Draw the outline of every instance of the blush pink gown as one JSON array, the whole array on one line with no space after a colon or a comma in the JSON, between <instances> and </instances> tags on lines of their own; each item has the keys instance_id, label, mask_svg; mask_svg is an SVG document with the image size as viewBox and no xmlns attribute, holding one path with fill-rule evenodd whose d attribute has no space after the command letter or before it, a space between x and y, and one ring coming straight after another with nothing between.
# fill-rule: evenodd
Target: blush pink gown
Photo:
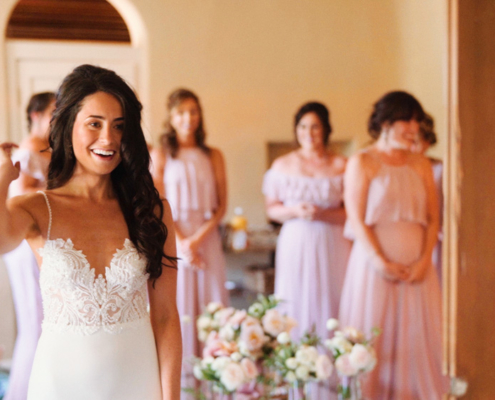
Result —
<instances>
[{"instance_id":1,"label":"blush pink gown","mask_svg":"<svg viewBox=\"0 0 495 400\"><path fill-rule=\"evenodd\" d=\"M319 221L310 221L302 219L290 219L283 224L277 243L276 260L275 296L285 301L278 307L284 312L298 321L298 325L293 330L293 337L298 339L315 325L316 333L323 339L327 338L326 322L329 318L338 316L340 298L345 275L346 266L351 246L349 241L343 237L343 226ZM271 169L264 174L263 191L265 196L278 200L289 206L303 202L308 202L324 208L336 208L342 205L343 197L343 175L320 178L290 175Z\"/></svg>"},{"instance_id":2,"label":"blush pink gown","mask_svg":"<svg viewBox=\"0 0 495 400\"><path fill-rule=\"evenodd\" d=\"M213 230L200 246L199 253L206 267L201 271L189 265L185 256L178 250L179 261L178 266L177 303L180 316L187 316L191 317L191 322L181 322L183 346L183 376L182 387L194 387L195 383L192 373L192 367L189 361L192 356L200 356L200 345L197 339L196 318L202 313L205 306L212 301L221 302L228 306L228 293L225 287L226 276L225 267L225 259L222 249L221 239L218 230ZM183 235L190 236L206 221L213 215L218 203L213 167L210 158L200 148L184 148L179 150L176 158L167 157L164 177L166 198L170 203L176 225Z\"/></svg>"},{"instance_id":3,"label":"blush pink gown","mask_svg":"<svg viewBox=\"0 0 495 400\"><path fill-rule=\"evenodd\" d=\"M357 239L353 245L347 270L340 308L340 319L342 326L352 326L369 334L373 327L380 327L382 331L375 344L378 360L377 367L363 378L364 396L367 400L439 400L445 389L445 381L441 373L441 296L437 273L432 265L423 281L419 283L394 283L384 278L374 270L369 254ZM418 173L410 165L394 166L382 163L379 173L370 183L365 218L365 223L372 227L386 258L409 266L419 258L423 250L427 220L427 197L425 185ZM346 227L346 236L354 237L349 223Z\"/></svg>"}]
</instances>

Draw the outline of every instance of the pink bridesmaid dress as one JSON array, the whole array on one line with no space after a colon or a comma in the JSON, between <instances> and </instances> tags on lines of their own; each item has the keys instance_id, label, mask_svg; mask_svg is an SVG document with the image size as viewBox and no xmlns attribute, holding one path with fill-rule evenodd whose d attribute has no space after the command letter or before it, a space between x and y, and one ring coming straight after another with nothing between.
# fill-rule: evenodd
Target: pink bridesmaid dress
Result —
<instances>
[{"instance_id":1,"label":"pink bridesmaid dress","mask_svg":"<svg viewBox=\"0 0 495 400\"><path fill-rule=\"evenodd\" d=\"M282 226L277 244L276 255L275 296L285 301L279 306L283 312L297 320L299 324L292 330L293 338L298 339L314 326L318 336L323 339L327 338L326 322L329 318L338 316L341 293L351 244L343 235L343 226L320 221L311 221L297 218L286 221ZM343 196L343 176L325 177L313 177L289 175L270 168L265 175L263 185L263 194L270 198L277 199L287 206L308 202L323 208L334 208L342 206Z\"/></svg>"},{"instance_id":2,"label":"pink bridesmaid dress","mask_svg":"<svg viewBox=\"0 0 495 400\"><path fill-rule=\"evenodd\" d=\"M437 162L432 165L433 173L435 184L437 191L437 196L439 204L440 227L439 238L437 244L434 249L432 257L433 257L433 263L437 271L439 277L440 285L442 284L442 254L443 232L443 204L444 200L443 195L443 162Z\"/></svg>"},{"instance_id":3,"label":"pink bridesmaid dress","mask_svg":"<svg viewBox=\"0 0 495 400\"><path fill-rule=\"evenodd\" d=\"M9 386L4 400L25 400L27 396L27 390L36 348L41 332L41 324L43 317L41 294L39 283L39 268L34 255L27 242L23 241L16 249L2 256L6 265L11 286L16 314L17 334L13 356L11 372L9 378ZM44 186L49 161L37 153L24 149L19 149L14 154L12 158L14 162L20 162L22 172L40 181ZM20 194L16 181L10 187L11 195Z\"/></svg>"},{"instance_id":4,"label":"pink bridesmaid dress","mask_svg":"<svg viewBox=\"0 0 495 400\"><path fill-rule=\"evenodd\" d=\"M441 296L437 273L433 267L428 270L424 281L412 284L392 282L382 277L374 268L369 254L360 241L356 240L353 245L348 265L340 308L340 319L342 326L352 326L369 334L373 327L382 328L382 333L375 342L378 360L377 367L363 378L364 396L367 400L439 400L447 387L441 373ZM365 218L365 223L372 227L384 254L390 260L411 266L420 256L423 249L427 219L427 193L422 178L410 165L394 166L382 163L379 173L370 183ZM353 237L351 226L346 224L346 236Z\"/></svg>"},{"instance_id":5,"label":"pink bridesmaid dress","mask_svg":"<svg viewBox=\"0 0 495 400\"><path fill-rule=\"evenodd\" d=\"M205 265L204 269L198 269L188 265L187 258L178 250L178 268L177 299L178 310L181 317L188 316L192 321L181 323L183 346L183 378L182 387L194 387L195 383L192 373L192 367L188 360L194 356L200 356L201 347L197 339L196 322L196 317L202 313L205 306L212 301L221 302L228 306L228 293L225 288L226 275L225 268L225 258L223 253L220 235L217 229L208 235L200 246L199 253ZM175 223L182 234L186 236L192 235L201 225L211 217L218 203L213 167L210 158L200 148L181 148L175 158L167 158L164 176L166 198L170 203Z\"/></svg>"}]
</instances>

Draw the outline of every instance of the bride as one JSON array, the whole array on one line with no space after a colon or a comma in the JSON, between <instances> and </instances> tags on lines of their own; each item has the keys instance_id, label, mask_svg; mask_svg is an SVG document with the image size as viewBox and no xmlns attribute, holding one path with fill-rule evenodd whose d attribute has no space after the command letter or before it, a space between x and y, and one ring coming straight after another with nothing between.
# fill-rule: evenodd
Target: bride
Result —
<instances>
[{"instance_id":1,"label":"bride","mask_svg":"<svg viewBox=\"0 0 495 400\"><path fill-rule=\"evenodd\" d=\"M24 238L39 255L41 287L45 317L30 379L28 400L102 399L180 399L181 341L179 319L176 306L176 283L175 240L170 209L166 201L162 202L153 184L149 171L149 155L140 123L142 107L134 93L124 81L112 71L89 65L81 65L65 78L57 94L55 111L51 122L50 143L52 154L46 191L16 197L7 201L8 186L19 174L18 165L13 165L10 154L15 145L8 143L0 144L0 254L17 247ZM148 298L150 309L147 313Z\"/></svg>"}]
</instances>

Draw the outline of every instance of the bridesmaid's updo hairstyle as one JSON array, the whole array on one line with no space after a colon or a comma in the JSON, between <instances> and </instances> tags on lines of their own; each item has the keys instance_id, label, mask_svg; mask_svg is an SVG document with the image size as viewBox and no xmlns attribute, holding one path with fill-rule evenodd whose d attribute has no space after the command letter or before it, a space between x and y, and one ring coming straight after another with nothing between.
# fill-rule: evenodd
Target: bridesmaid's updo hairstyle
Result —
<instances>
[{"instance_id":1,"label":"bridesmaid's updo hairstyle","mask_svg":"<svg viewBox=\"0 0 495 400\"><path fill-rule=\"evenodd\" d=\"M330 134L332 133L332 127L330 121L330 114L328 108L324 104L317 102L308 102L300 107L295 115L294 122L294 130L295 132L300 121L305 115L309 113L313 113L317 115L323 127L323 141L326 146L329 141ZM296 139L297 142L297 136Z\"/></svg>"},{"instance_id":2,"label":"bridesmaid's updo hairstyle","mask_svg":"<svg viewBox=\"0 0 495 400\"><path fill-rule=\"evenodd\" d=\"M423 120L420 124L420 134L422 139L424 140L431 146L435 145L437 142L437 137L434 128L434 121L431 115L425 112L425 116Z\"/></svg>"},{"instance_id":3,"label":"bridesmaid's updo hairstyle","mask_svg":"<svg viewBox=\"0 0 495 400\"><path fill-rule=\"evenodd\" d=\"M206 133L204 128L202 108L198 97L195 93L187 89L179 88L172 92L168 97L167 104L168 117L165 123L165 131L160 140L162 144L171 156L173 158L175 158L179 149L179 145L177 137L177 133L171 124L171 111L178 106L184 101L188 99L192 99L196 102L199 112L200 119L198 127L195 133L195 137L196 145L208 155L210 154L211 150L205 143L206 137Z\"/></svg>"},{"instance_id":4,"label":"bridesmaid's updo hairstyle","mask_svg":"<svg viewBox=\"0 0 495 400\"><path fill-rule=\"evenodd\" d=\"M381 133L383 125L384 123L392 124L397 121L408 121L414 119L420 122L424 119L425 114L421 105L417 99L409 93L402 91L393 91L386 94L374 104L372 113L369 118L368 125L368 132L373 139L378 139Z\"/></svg>"},{"instance_id":5,"label":"bridesmaid's updo hairstyle","mask_svg":"<svg viewBox=\"0 0 495 400\"><path fill-rule=\"evenodd\" d=\"M63 81L56 95L56 107L51 121L49 139L52 155L49 167L47 187L53 189L60 187L67 183L73 175L76 161L72 145L73 126L77 115L87 97L98 92L103 92L114 96L119 102L122 108L124 119L124 128L120 146L121 162L111 174L112 185L127 225L130 238L137 250L147 261L146 271L153 282L161 275L163 266L174 268L175 258L164 255L163 248L168 235L167 228L162 221L163 213L163 205L158 192L155 188L149 170L150 156L141 126L141 112L142 106L132 89L113 71L91 65L81 65L73 70ZM167 259L168 263L162 261Z\"/></svg>"},{"instance_id":6,"label":"bridesmaid's updo hairstyle","mask_svg":"<svg viewBox=\"0 0 495 400\"><path fill-rule=\"evenodd\" d=\"M26 110L28 126L28 130L31 130L32 123L31 114L35 112L44 112L49 106L55 98L55 93L51 92L44 92L35 94L31 97Z\"/></svg>"}]
</instances>

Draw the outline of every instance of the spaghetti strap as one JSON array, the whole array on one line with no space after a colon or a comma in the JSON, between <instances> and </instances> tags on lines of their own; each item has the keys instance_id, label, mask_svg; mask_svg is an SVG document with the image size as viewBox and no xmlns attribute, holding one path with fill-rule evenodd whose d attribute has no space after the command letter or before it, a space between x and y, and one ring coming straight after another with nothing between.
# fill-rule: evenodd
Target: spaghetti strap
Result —
<instances>
[{"instance_id":1,"label":"spaghetti strap","mask_svg":"<svg viewBox=\"0 0 495 400\"><path fill-rule=\"evenodd\" d=\"M47 240L50 240L50 236L52 223L52 211L49 200L47 195L43 190L42 192L41 190L36 193L41 193L44 197L46 202L49 214L49 221L47 233Z\"/></svg>"}]
</instances>

